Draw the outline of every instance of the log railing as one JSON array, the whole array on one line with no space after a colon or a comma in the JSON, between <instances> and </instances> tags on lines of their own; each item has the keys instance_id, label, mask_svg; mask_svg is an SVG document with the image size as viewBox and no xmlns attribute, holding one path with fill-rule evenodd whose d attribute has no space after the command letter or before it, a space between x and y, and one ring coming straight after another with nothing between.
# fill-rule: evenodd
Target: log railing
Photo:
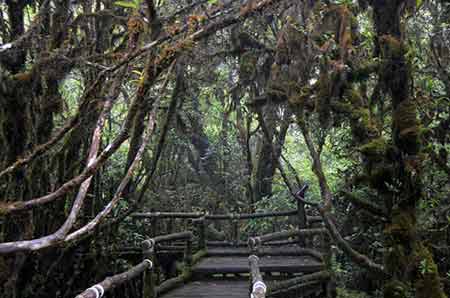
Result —
<instances>
[{"instance_id":1,"label":"log railing","mask_svg":"<svg viewBox=\"0 0 450 298\"><path fill-rule=\"evenodd\" d=\"M250 298L265 298L266 296L267 287L263 280L259 267L258 263L259 259L256 255L252 255L249 257L250 277Z\"/></svg>"},{"instance_id":2,"label":"log railing","mask_svg":"<svg viewBox=\"0 0 450 298\"><path fill-rule=\"evenodd\" d=\"M193 233L188 231L188 232L173 233L173 234L157 236L146 240L142 242L144 257L153 260L156 270L158 267L158 261L157 254L158 248L163 247L166 249L171 246L160 246L164 243L178 241L184 241L185 243L184 247L183 268L183 272L178 276L168 279L157 286L157 276L153 270L145 273L144 275L143 290L143 298L154 298L163 293L185 282L191 276L191 267L194 261L199 258L199 254L193 255ZM172 246L173 247L177 248L180 246Z\"/></svg>"},{"instance_id":3,"label":"log railing","mask_svg":"<svg viewBox=\"0 0 450 298\"><path fill-rule=\"evenodd\" d=\"M101 298L108 291L124 283L128 282L137 277L143 273L151 272L153 265L152 261L148 259L144 259L141 263L124 272L107 278L101 282L87 289L80 294L75 297L78 298Z\"/></svg>"},{"instance_id":4,"label":"log railing","mask_svg":"<svg viewBox=\"0 0 450 298\"><path fill-rule=\"evenodd\" d=\"M149 212L135 213L131 215L134 218L157 218L162 219L175 218L194 219L203 217L208 220L234 220L232 219L241 220L245 220L250 219L270 217L293 216L297 214L297 210L290 210L292 211L272 212L261 213L227 214L211 214L200 212Z\"/></svg>"},{"instance_id":5,"label":"log railing","mask_svg":"<svg viewBox=\"0 0 450 298\"><path fill-rule=\"evenodd\" d=\"M135 213L130 216L136 220L141 219L146 219L150 220L150 226L152 230L152 236L156 234L156 229L159 220L167 219L171 222L178 219L187 220L196 227L196 233L199 238L198 243L201 250L208 246L246 246L246 243L240 241L241 236L239 226L239 221L249 220L254 219L283 217L287 216L293 217L297 217L298 227L300 229L305 229L309 226L322 221L321 216L306 216L305 214L304 205L298 204L297 210L294 210L271 212L233 214L210 214L203 212L147 212ZM222 221L226 220L230 221L230 230L229 234L232 238L227 241L208 241L206 234L207 227L206 225L208 221ZM306 246L303 238L299 237L296 242L301 246Z\"/></svg>"},{"instance_id":6,"label":"log railing","mask_svg":"<svg viewBox=\"0 0 450 298\"><path fill-rule=\"evenodd\" d=\"M323 235L326 240L327 231L323 228L307 228L314 223L321 222L321 218L316 216L307 216L306 221L299 218L304 213L297 210L289 211L246 214L210 214L198 212L168 212L136 213L131 216L135 219L150 219L150 226L153 230L152 237L142 242L142 253L144 261L127 271L107 278L103 281L89 288L75 298L101 298L105 292L142 275L142 298L155 298L168 291L186 282L191 276L193 264L206 254L206 247L222 246L244 247L242 254L246 252L245 247L250 247L252 254L249 258L251 282L251 298L265 298L267 289L259 269L257 254L262 255L288 255L293 253L282 249L283 246L294 244L301 244L295 247L295 255L309 255L320 260L324 259L323 254L316 250L304 246L306 238L317 235ZM262 218L286 217L284 216L298 216L299 227L304 227L296 230L272 233L256 237L250 237L247 242L240 241L239 221ZM179 253L183 252L183 268L181 274L160 283L158 255ZM206 222L211 221L222 221L229 219L232 237L231 241L208 241L206 233ZM157 231L156 224L159 219L170 219L172 222L177 219L183 219L188 221L183 226L188 229L194 228L196 236L191 231L187 231L156 236ZM270 291L279 292L289 288L295 288L306 282L316 282L327 278L328 272L324 271L316 274L305 275L301 278L293 279L281 282ZM215 253L220 254L220 251L216 249ZM194 239L197 245L194 247Z\"/></svg>"},{"instance_id":7,"label":"log railing","mask_svg":"<svg viewBox=\"0 0 450 298\"><path fill-rule=\"evenodd\" d=\"M328 231L324 228L311 228L309 229L302 229L272 233L255 237L250 237L248 240L248 244L250 251L254 254L251 263L252 276L254 275L252 266L254 266L256 255L263 255L265 250L268 250L263 246L276 241L283 243L291 243L289 239L301 239L304 243L307 237L319 235L322 243L322 251L314 249L302 247L296 247L295 250L298 254L311 256L321 261L326 263L328 253L330 244L328 241ZM265 288L264 297L267 296L282 297L286 294L298 293L299 294L308 287L316 287L319 285L327 284L326 288L328 292L328 284L331 282L330 275L331 268L327 268L330 270L325 270L296 277L282 281L274 282L269 289ZM261 295L261 293L255 293L250 298L254 298L256 294ZM282 249L279 253L283 254ZM328 267L329 267L329 264L324 264Z\"/></svg>"},{"instance_id":8,"label":"log railing","mask_svg":"<svg viewBox=\"0 0 450 298\"><path fill-rule=\"evenodd\" d=\"M319 235L323 235L328 233L325 228L313 228L309 229L303 229L287 231L272 233L256 237L250 237L248 241L249 248L254 252L257 252L261 245L277 241L290 239L296 237L303 239L309 236Z\"/></svg>"}]
</instances>

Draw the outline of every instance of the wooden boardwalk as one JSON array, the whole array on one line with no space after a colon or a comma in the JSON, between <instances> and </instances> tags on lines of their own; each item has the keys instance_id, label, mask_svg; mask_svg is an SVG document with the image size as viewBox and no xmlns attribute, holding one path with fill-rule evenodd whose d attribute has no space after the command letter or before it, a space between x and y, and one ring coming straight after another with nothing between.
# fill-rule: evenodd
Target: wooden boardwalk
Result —
<instances>
[{"instance_id":1,"label":"wooden boardwalk","mask_svg":"<svg viewBox=\"0 0 450 298\"><path fill-rule=\"evenodd\" d=\"M260 272L283 273L308 273L318 271L323 269L323 264L312 257L306 256L265 256L260 258ZM207 274L249 273L250 268L248 261L248 257L239 257L233 256L231 257L207 257L194 266L192 271L194 275Z\"/></svg>"},{"instance_id":2,"label":"wooden boardwalk","mask_svg":"<svg viewBox=\"0 0 450 298\"><path fill-rule=\"evenodd\" d=\"M192 280L189 282L161 295L162 298L204 298L208 297L229 298L248 298L250 294L249 274L251 270L248 257L251 254L248 248L242 247L214 247L207 250L206 256L196 263L192 268ZM269 285L283 279L288 274L291 276L302 276L306 274L317 272L325 268L323 263L318 259L312 256L305 255L303 250L295 246L289 247L274 247L265 249L260 251L259 266L260 272L266 276L266 281ZM322 287L316 282L309 284L305 284L302 290L303 294L308 294L315 293Z\"/></svg>"},{"instance_id":3,"label":"wooden boardwalk","mask_svg":"<svg viewBox=\"0 0 450 298\"><path fill-rule=\"evenodd\" d=\"M150 217L152 230L152 234L156 234L156 219L169 218L189 219L190 230L174 233L157 235L142 242L142 262L125 272L110 277L84 291L76 298L99 298L106 291L142 274L142 298L201 298L205 297L230 298L316 298L328 295L332 286L330 270L323 264L330 249L326 228L308 227L302 219L300 209L294 211L232 215L209 215L194 213L155 213L139 214L138 218ZM254 218L279 217L279 216L298 215L299 229L271 233L249 238L243 243L238 221ZM223 241L209 241L206 237L206 220L230 221L230 238ZM183 265L176 270L176 261L182 261Z\"/></svg>"},{"instance_id":4,"label":"wooden boardwalk","mask_svg":"<svg viewBox=\"0 0 450 298\"><path fill-rule=\"evenodd\" d=\"M222 298L249 298L249 282L247 279L243 280L222 280L214 280L194 281L187 284L179 288L173 290L161 296L163 298L209 298L213 297Z\"/></svg>"}]
</instances>

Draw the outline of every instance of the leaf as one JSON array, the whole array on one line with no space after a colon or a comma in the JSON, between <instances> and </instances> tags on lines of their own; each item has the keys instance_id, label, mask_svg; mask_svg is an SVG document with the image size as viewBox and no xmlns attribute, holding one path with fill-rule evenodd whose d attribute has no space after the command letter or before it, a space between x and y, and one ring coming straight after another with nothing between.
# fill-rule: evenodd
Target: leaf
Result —
<instances>
[{"instance_id":1,"label":"leaf","mask_svg":"<svg viewBox=\"0 0 450 298\"><path fill-rule=\"evenodd\" d=\"M212 5L214 5L218 3L218 0L208 0L208 3Z\"/></svg>"},{"instance_id":2,"label":"leaf","mask_svg":"<svg viewBox=\"0 0 450 298\"><path fill-rule=\"evenodd\" d=\"M124 1L116 1L115 0L114 5L127 8L131 8L136 9L137 7L135 3L134 2Z\"/></svg>"}]
</instances>

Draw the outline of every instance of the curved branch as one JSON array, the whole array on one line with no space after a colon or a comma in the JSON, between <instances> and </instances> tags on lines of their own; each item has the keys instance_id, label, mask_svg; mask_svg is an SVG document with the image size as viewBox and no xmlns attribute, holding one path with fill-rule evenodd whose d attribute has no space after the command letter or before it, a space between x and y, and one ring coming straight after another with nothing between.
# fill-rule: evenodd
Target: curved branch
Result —
<instances>
[{"instance_id":1,"label":"curved branch","mask_svg":"<svg viewBox=\"0 0 450 298\"><path fill-rule=\"evenodd\" d=\"M329 232L331 237L336 244L357 264L380 276L388 276L383 266L374 262L370 258L365 255L360 253L351 247L351 245L342 237L335 224L332 217L331 212L333 206L332 201L332 194L325 175L323 171L322 165L319 154L316 150L313 142L305 123L303 119L299 119L298 123L313 161L313 171L318 179L322 198L324 202L323 205L318 207L320 213L323 219L325 226Z\"/></svg>"}]
</instances>

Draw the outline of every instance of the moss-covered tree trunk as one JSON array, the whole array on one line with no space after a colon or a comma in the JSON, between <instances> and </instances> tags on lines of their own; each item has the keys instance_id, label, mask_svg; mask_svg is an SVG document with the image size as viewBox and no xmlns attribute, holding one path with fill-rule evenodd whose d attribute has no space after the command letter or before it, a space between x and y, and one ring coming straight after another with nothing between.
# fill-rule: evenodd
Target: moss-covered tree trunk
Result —
<instances>
[{"instance_id":1,"label":"moss-covered tree trunk","mask_svg":"<svg viewBox=\"0 0 450 298\"><path fill-rule=\"evenodd\" d=\"M393 146L392 173L392 184L388 185L389 195L385 196L385 202L388 213L388 222L384 228L385 244L385 266L390 276L384 290L384 298L410 297L425 298L441 298L446 297L441 288L439 275L432 255L417 235L417 206L422 197L421 172L421 158L420 124L417 118L416 107L411 94L411 88L413 79L410 66L406 56L407 49L404 40L401 18L407 1L403 0L374 0L372 4L374 11L374 22L377 33L376 48L376 54L380 57L382 62L379 75L385 91L391 98L392 130Z\"/></svg>"}]
</instances>

